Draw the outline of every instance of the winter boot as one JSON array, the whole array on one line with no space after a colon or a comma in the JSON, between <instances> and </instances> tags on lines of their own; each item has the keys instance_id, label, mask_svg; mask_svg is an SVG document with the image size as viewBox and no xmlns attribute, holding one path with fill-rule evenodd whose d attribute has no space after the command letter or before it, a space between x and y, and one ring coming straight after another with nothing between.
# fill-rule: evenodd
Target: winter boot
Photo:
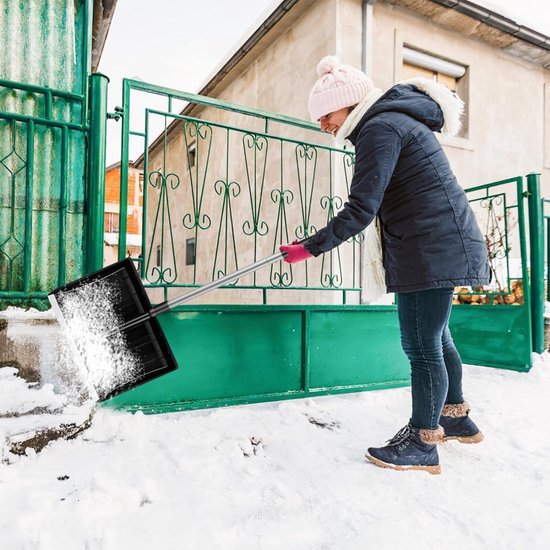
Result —
<instances>
[{"instance_id":1,"label":"winter boot","mask_svg":"<svg viewBox=\"0 0 550 550\"><path fill-rule=\"evenodd\" d=\"M369 448L365 455L368 460L381 467L399 470L425 470L432 474L439 474L441 470L436 444L442 442L444 433L441 426L434 430L414 428L410 423L403 428L390 440L386 446L378 448Z\"/></svg>"},{"instance_id":2,"label":"winter boot","mask_svg":"<svg viewBox=\"0 0 550 550\"><path fill-rule=\"evenodd\" d=\"M456 404L445 404L442 411L440 419L440 424L443 428L445 432L444 441L457 440L463 443L478 443L482 441L484 437L482 433L468 415L469 411L469 406L467 402Z\"/></svg>"}]
</instances>

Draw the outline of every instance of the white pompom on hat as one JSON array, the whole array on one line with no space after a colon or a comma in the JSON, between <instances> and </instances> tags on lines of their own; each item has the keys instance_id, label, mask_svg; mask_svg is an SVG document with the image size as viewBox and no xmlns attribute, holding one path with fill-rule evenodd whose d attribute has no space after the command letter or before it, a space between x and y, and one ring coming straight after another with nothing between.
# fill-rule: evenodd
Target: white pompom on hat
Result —
<instances>
[{"instance_id":1,"label":"white pompom on hat","mask_svg":"<svg viewBox=\"0 0 550 550\"><path fill-rule=\"evenodd\" d=\"M343 108L357 105L371 92L374 86L371 80L361 71L349 65L342 64L335 56L325 56L316 67L319 78L310 91L308 103L309 112L312 120L317 121L323 116Z\"/></svg>"}]
</instances>

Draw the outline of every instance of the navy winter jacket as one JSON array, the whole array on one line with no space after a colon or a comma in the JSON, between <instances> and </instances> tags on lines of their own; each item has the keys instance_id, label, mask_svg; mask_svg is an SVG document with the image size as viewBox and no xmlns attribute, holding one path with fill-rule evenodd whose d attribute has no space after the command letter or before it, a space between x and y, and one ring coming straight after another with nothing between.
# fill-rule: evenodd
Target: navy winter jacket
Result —
<instances>
[{"instance_id":1,"label":"navy winter jacket","mask_svg":"<svg viewBox=\"0 0 550 550\"><path fill-rule=\"evenodd\" d=\"M411 85L395 85L368 109L348 138L355 146L356 163L348 200L341 211L323 228L304 242L305 248L315 256L330 250L364 229L379 215L382 231L382 251L388 292L417 291L440 287L473 286L489 284L490 276L486 245L464 191L457 182L444 151L433 133L442 129L444 120L441 108L430 96Z\"/></svg>"}]
</instances>

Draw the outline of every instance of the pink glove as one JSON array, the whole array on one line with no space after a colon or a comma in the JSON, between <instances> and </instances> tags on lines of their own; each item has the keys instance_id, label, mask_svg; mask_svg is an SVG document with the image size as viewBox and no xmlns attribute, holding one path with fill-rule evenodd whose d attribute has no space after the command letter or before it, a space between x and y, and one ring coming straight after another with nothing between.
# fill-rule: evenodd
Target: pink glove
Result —
<instances>
[{"instance_id":1,"label":"pink glove","mask_svg":"<svg viewBox=\"0 0 550 550\"><path fill-rule=\"evenodd\" d=\"M284 261L291 264L306 260L314 256L308 252L302 244L296 244L298 241L293 241L293 243L288 245L281 245L278 249L282 252L286 252L286 257L285 255Z\"/></svg>"}]
</instances>

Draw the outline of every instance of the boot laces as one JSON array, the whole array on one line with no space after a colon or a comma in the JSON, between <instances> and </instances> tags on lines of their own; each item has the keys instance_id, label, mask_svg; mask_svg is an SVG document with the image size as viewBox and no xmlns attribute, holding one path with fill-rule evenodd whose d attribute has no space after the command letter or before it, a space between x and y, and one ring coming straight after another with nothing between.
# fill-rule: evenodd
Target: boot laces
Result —
<instances>
[{"instance_id":1,"label":"boot laces","mask_svg":"<svg viewBox=\"0 0 550 550\"><path fill-rule=\"evenodd\" d=\"M399 431L394 437L386 442L390 445L398 445L404 441L410 436L411 432L411 428L410 423L409 423L400 430Z\"/></svg>"}]
</instances>

